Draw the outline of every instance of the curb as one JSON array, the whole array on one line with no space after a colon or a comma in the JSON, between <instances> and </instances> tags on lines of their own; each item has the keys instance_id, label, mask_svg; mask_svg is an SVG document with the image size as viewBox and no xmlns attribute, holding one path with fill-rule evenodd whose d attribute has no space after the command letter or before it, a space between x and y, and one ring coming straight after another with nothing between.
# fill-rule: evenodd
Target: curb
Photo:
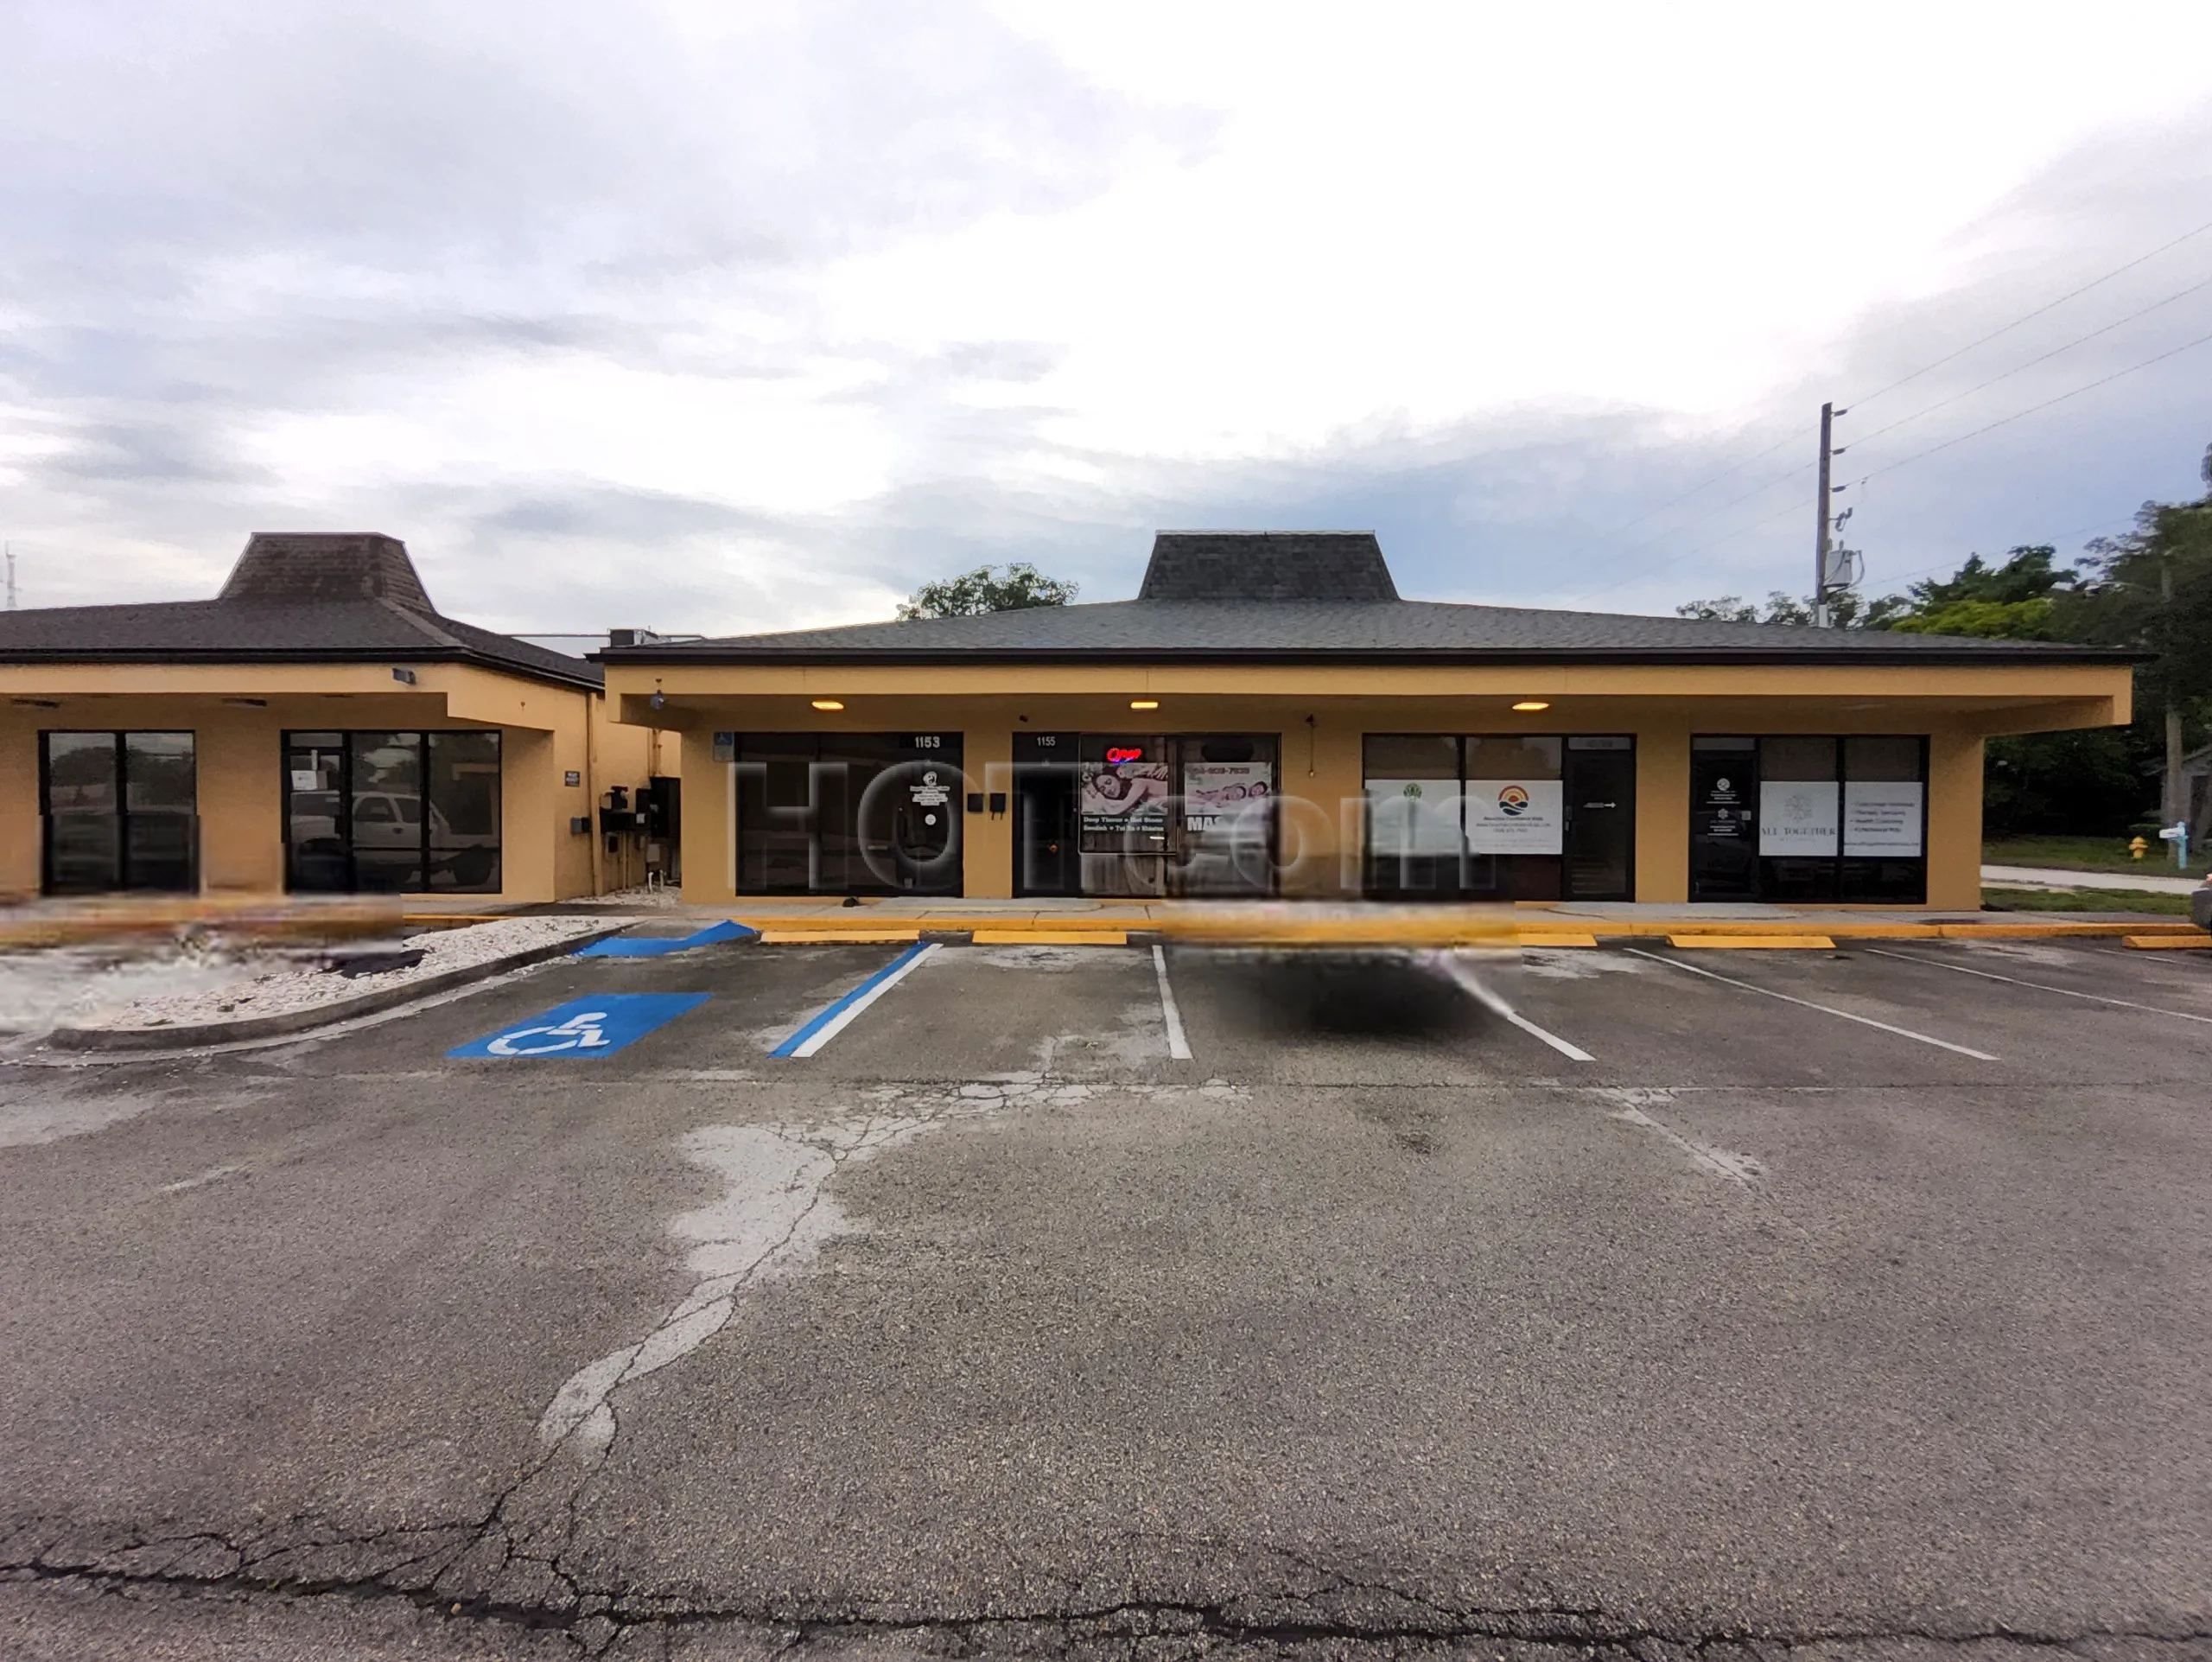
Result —
<instances>
[{"instance_id":1,"label":"curb","mask_svg":"<svg viewBox=\"0 0 2212 1662\"><path fill-rule=\"evenodd\" d=\"M177 1027L121 1028L57 1028L44 1035L44 1042L54 1048L90 1052L187 1050L213 1045L296 1035L385 1010L509 971L563 956L628 927L626 921L597 932L578 934L410 982L303 1009L228 1022Z\"/></svg>"},{"instance_id":2,"label":"curb","mask_svg":"<svg viewBox=\"0 0 2212 1662\"><path fill-rule=\"evenodd\" d=\"M762 939L773 945L940 940L956 944L981 931L1000 944L1031 937L1056 943L1094 938L1103 945L1141 938L1224 945L1349 947L1588 945L1594 939L1662 939L1675 937L1799 938L1815 933L1837 940L2017 939L2170 936L2198 939L2207 932L2182 920L2084 920L1808 921L1794 920L1580 920L1553 925L1514 919L1360 919L1267 921L1168 917L1069 927L1063 923L919 917L877 927L812 927L797 920L764 925Z\"/></svg>"}]
</instances>

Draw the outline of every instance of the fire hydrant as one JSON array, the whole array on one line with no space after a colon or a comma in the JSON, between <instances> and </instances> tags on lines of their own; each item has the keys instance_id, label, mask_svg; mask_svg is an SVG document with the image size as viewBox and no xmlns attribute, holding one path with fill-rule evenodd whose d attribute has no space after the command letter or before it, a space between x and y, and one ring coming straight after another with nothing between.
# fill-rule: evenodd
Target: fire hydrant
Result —
<instances>
[{"instance_id":1,"label":"fire hydrant","mask_svg":"<svg viewBox=\"0 0 2212 1662\"><path fill-rule=\"evenodd\" d=\"M2133 858L2137 861L2141 861L2145 857L2149 845L2146 840L2139 835L2133 838L2129 845L2129 850Z\"/></svg>"}]
</instances>

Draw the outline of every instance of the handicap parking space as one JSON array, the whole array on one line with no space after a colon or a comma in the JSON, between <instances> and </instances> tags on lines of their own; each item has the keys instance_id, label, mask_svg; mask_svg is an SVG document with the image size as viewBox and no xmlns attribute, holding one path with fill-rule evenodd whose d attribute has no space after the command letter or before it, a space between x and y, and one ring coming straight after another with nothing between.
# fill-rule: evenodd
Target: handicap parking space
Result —
<instances>
[{"instance_id":1,"label":"handicap parking space","mask_svg":"<svg viewBox=\"0 0 2212 1662\"><path fill-rule=\"evenodd\" d=\"M880 971L901 949L880 944L788 946L742 944L712 945L663 957L566 957L384 1021L318 1039L297 1054L294 1066L304 1072L362 1072L442 1065L458 1071L524 1067L544 1068L583 1060L618 1072L671 1068L732 1070L766 1067L772 1048L817 1010ZM558 1035L526 1038L503 1053L490 1050L490 1041L605 1010L618 1031L626 1028L620 1001L639 997L697 1001L613 1046L562 1045Z\"/></svg>"}]
</instances>

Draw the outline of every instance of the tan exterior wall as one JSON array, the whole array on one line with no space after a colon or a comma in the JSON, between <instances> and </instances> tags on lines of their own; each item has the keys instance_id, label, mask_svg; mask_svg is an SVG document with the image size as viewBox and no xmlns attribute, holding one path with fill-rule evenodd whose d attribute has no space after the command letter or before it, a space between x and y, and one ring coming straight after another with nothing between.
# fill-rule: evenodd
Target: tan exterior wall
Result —
<instances>
[{"instance_id":1,"label":"tan exterior wall","mask_svg":"<svg viewBox=\"0 0 2212 1662\"><path fill-rule=\"evenodd\" d=\"M1928 900L1931 906L1949 908L1980 907L1984 742L1980 735L1953 729L1931 735L1929 756L1928 823Z\"/></svg>"},{"instance_id":2,"label":"tan exterior wall","mask_svg":"<svg viewBox=\"0 0 2212 1662\"><path fill-rule=\"evenodd\" d=\"M387 665L0 666L0 897L37 894L42 849L37 784L38 734L42 730L192 730L195 735L203 893L274 895L283 892L283 734L289 730L498 729L502 734L502 889L478 898L486 904L548 901L644 881L642 839L626 837L610 856L597 832L571 833L571 818L597 818L598 800L614 784L635 790L675 766L675 736L616 721L603 696L461 665L420 665L414 687L396 685Z\"/></svg>"},{"instance_id":3,"label":"tan exterior wall","mask_svg":"<svg viewBox=\"0 0 2212 1662\"><path fill-rule=\"evenodd\" d=\"M1031 690L948 691L954 672L696 669L611 670L610 687L632 720L645 715L645 695L659 683L667 702L652 718L683 731L685 899L715 905L733 899L729 768L711 759L714 732L960 732L969 790L1010 791L1013 736L1019 732L1279 735L1284 810L1282 894L1297 898L1357 894L1361 856L1363 735L1392 733L1630 735L1637 740L1636 896L1643 901L1680 902L1688 898L1690 741L1695 735L1910 734L1929 738L1929 903L1952 909L1979 904L1980 748L1986 733L2114 723L2128 715L2126 670L2063 665L2043 671L1894 672L1773 669L1542 672L1376 671L1364 688L1346 671L1182 669L1141 674L1074 667L1025 672L1040 684ZM1014 867L1013 816L965 815L964 894L979 899L1010 896ZM1506 708L1515 697L1552 694L1552 708L1524 716ZM847 704L842 712L815 712L808 698L833 691ZM1157 712L1131 712L1128 700L1136 691L1161 698ZM988 665L956 678L985 684L1012 674ZM1452 679L1478 684L1446 694L1435 689Z\"/></svg>"}]
</instances>

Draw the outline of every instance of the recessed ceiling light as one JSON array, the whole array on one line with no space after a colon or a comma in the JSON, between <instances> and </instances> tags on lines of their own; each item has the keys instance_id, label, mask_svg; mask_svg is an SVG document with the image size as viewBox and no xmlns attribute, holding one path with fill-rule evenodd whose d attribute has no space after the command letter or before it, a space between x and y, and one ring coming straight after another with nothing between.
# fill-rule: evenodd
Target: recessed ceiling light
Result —
<instances>
[{"instance_id":1,"label":"recessed ceiling light","mask_svg":"<svg viewBox=\"0 0 2212 1662\"><path fill-rule=\"evenodd\" d=\"M1160 709L1160 701L1154 699L1132 699L1129 707L1134 710L1151 710Z\"/></svg>"},{"instance_id":2,"label":"recessed ceiling light","mask_svg":"<svg viewBox=\"0 0 2212 1662\"><path fill-rule=\"evenodd\" d=\"M824 698L818 698L811 701L811 707L817 710L829 712L840 711L846 707L841 700Z\"/></svg>"},{"instance_id":3,"label":"recessed ceiling light","mask_svg":"<svg viewBox=\"0 0 2212 1662\"><path fill-rule=\"evenodd\" d=\"M1513 710L1520 712L1535 712L1545 710L1550 708L1549 701L1529 699L1516 702L1510 706Z\"/></svg>"}]
</instances>

